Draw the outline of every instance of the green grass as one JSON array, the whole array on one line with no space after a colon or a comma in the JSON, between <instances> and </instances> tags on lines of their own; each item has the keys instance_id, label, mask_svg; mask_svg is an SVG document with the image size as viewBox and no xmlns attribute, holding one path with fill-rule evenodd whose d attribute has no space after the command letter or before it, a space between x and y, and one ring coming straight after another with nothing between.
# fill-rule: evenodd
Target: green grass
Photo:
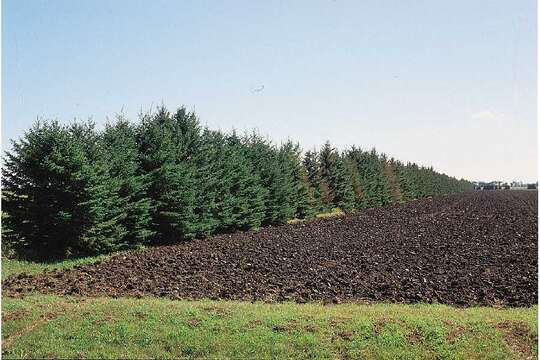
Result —
<instances>
[{"instance_id":1,"label":"green grass","mask_svg":"<svg viewBox=\"0 0 540 360\"><path fill-rule=\"evenodd\" d=\"M459 309L443 305L351 304L330 305L285 303L273 304L220 301L178 301L150 298L135 299L85 298L34 295L22 299L6 298L2 300L2 351L6 358L210 358L255 359L285 358L322 359L345 358L380 359L500 359L536 357L537 307L508 309L480 308Z\"/></svg>"},{"instance_id":2,"label":"green grass","mask_svg":"<svg viewBox=\"0 0 540 360\"><path fill-rule=\"evenodd\" d=\"M82 257L52 262L36 262L24 260L10 259L2 258L1 265L1 276L2 280L9 276L24 272L28 274L33 274L41 272L46 269L50 270L55 269L62 269L73 268L74 266L93 263L107 258L107 255L99 255L101 256L87 257Z\"/></svg>"},{"instance_id":3,"label":"green grass","mask_svg":"<svg viewBox=\"0 0 540 360\"><path fill-rule=\"evenodd\" d=\"M345 215L345 212L339 208L333 208L330 212L322 213L317 214L316 217L319 218L325 218L330 217L341 216Z\"/></svg>"}]
</instances>

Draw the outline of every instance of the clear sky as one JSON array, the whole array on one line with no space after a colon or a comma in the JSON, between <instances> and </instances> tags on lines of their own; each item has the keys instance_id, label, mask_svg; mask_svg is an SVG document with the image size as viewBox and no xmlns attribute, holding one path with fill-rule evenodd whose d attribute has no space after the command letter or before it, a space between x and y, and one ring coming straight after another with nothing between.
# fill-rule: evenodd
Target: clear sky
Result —
<instances>
[{"instance_id":1,"label":"clear sky","mask_svg":"<svg viewBox=\"0 0 540 360\"><path fill-rule=\"evenodd\" d=\"M9 139L18 137L40 116L68 122L75 118L93 118L99 125L122 110L132 120L139 111L163 103L172 110L181 105L196 111L203 122L213 129L256 130L278 142L291 137L306 149L329 140L340 149L355 144L363 148L372 147L404 161L414 161L450 175L475 180L512 180L537 181L536 79L536 2L532 0L386 1L382 0L228 1L195 1L3 0L2 5L2 145L6 150Z\"/></svg>"}]
</instances>

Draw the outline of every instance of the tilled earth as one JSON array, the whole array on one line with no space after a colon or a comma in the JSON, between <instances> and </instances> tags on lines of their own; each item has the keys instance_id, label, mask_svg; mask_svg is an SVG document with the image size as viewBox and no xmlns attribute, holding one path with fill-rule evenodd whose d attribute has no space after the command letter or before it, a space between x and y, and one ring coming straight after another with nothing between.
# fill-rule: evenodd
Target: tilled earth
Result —
<instances>
[{"instance_id":1,"label":"tilled earth","mask_svg":"<svg viewBox=\"0 0 540 360\"><path fill-rule=\"evenodd\" d=\"M299 302L314 301L332 302L351 301L436 302L461 306L482 305L525 306L537 303L537 191L483 191L415 201L405 204L367 210L342 217L322 219L304 223L217 236L202 240L126 253L96 264L81 266L71 270L51 271L34 276L23 274L6 279L3 283L4 296L19 296L32 292L93 296L153 296L177 298L200 298L281 301L290 300Z\"/></svg>"}]
</instances>

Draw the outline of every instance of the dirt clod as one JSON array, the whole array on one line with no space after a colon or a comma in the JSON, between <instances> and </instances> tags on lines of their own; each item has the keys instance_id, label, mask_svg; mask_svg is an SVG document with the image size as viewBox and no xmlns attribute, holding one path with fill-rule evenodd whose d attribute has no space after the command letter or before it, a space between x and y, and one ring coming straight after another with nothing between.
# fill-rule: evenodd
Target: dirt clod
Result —
<instances>
[{"instance_id":1,"label":"dirt clod","mask_svg":"<svg viewBox=\"0 0 540 360\"><path fill-rule=\"evenodd\" d=\"M537 343L537 338L531 333L527 324L519 321L505 321L497 324L497 328L503 332L505 342L512 351L520 354L522 358L529 359L535 358L533 355L532 348L535 343Z\"/></svg>"}]
</instances>

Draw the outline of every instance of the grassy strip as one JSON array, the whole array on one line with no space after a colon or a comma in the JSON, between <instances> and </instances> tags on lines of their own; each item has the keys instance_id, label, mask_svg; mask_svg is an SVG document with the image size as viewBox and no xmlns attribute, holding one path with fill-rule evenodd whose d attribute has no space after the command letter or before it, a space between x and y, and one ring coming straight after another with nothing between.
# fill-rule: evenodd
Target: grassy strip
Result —
<instances>
[{"instance_id":1,"label":"grassy strip","mask_svg":"<svg viewBox=\"0 0 540 360\"><path fill-rule=\"evenodd\" d=\"M28 358L248 358L266 359L275 358L462 359L488 358L497 359L537 357L537 307L512 309L476 308L458 309L443 305L349 304L334 305L285 303L281 304L250 303L226 301L174 301L166 299L145 298L139 299L81 298L35 295L23 299L5 298L2 303L3 326L2 331L3 354L7 357Z\"/></svg>"},{"instance_id":2,"label":"grassy strip","mask_svg":"<svg viewBox=\"0 0 540 360\"><path fill-rule=\"evenodd\" d=\"M74 258L70 259L50 262L37 262L22 260L1 258L1 276L2 280L9 276L24 272L28 274L35 274L41 272L46 269L50 270L55 269L63 269L72 268L78 265L90 264L105 259L111 255L98 255L100 256Z\"/></svg>"},{"instance_id":3,"label":"grassy strip","mask_svg":"<svg viewBox=\"0 0 540 360\"><path fill-rule=\"evenodd\" d=\"M342 210L338 208L334 208L329 212L324 213L320 213L316 215L316 218L325 218L330 217L341 216L345 215L345 212Z\"/></svg>"}]
</instances>

